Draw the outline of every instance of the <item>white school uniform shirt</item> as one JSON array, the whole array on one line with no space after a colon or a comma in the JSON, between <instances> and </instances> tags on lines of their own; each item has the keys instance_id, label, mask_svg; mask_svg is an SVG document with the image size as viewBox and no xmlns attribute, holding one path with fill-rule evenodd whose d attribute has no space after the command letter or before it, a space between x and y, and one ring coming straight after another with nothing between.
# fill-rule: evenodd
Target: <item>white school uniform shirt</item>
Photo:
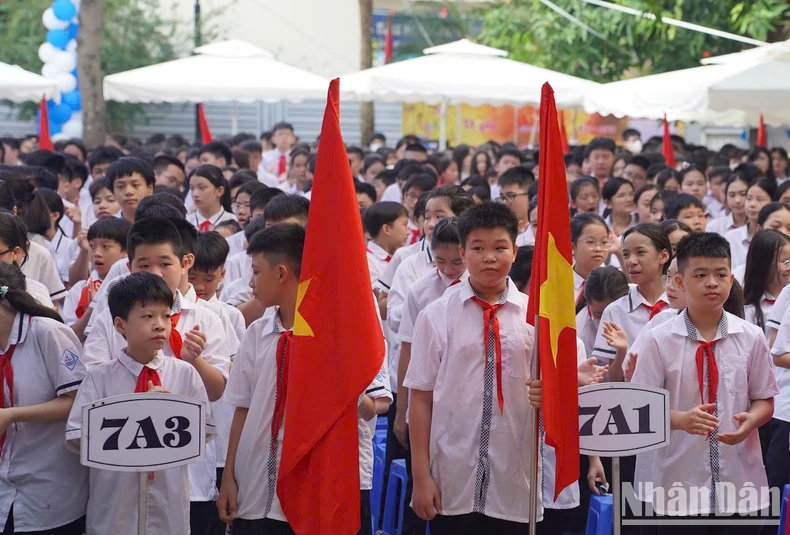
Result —
<instances>
[{"instance_id":1,"label":"white school uniform shirt","mask_svg":"<svg viewBox=\"0 0 790 535\"><path fill-rule=\"evenodd\" d=\"M243 277L235 280L228 284L223 284L222 292L220 296L220 300L228 305L236 307L253 299L252 290L249 284L250 282L250 277Z\"/></svg>"},{"instance_id":2,"label":"white school uniform shirt","mask_svg":"<svg viewBox=\"0 0 790 535\"><path fill-rule=\"evenodd\" d=\"M734 494L726 499L722 492L716 493L714 507L725 513L747 513L767 508L770 504L768 494L762 491L759 504L737 498L746 486L761 489L768 487L761 451L758 433L755 428L742 443L734 446L726 445L710 437L689 434L681 430L670 431L670 445L653 452L653 470L649 481L635 481L636 486L649 483L666 491L680 482L690 496L690 487L715 489L716 483L725 482L735 485ZM736 431L738 424L732 416L748 410L752 400L771 398L779 393L774 376L767 343L761 329L723 311L713 349L719 374L716 415L721 423L717 433L730 433ZM646 334L632 382L665 388L669 391L670 409L687 411L701 404L696 358L699 336L687 313L683 312L665 325ZM686 516L716 513L709 500L694 501L657 499L660 495L655 493L652 498L654 511L659 514ZM704 382L707 386L707 373Z\"/></svg>"},{"instance_id":3,"label":"white school uniform shirt","mask_svg":"<svg viewBox=\"0 0 790 535\"><path fill-rule=\"evenodd\" d=\"M640 332L650 319L650 311L647 307L651 306L640 293L637 286L629 288L629 293L621 298L609 304L603 312L597 332L592 355L600 360L614 360L617 351L610 347L603 336L603 324L607 321L616 323L623 328L628 337L628 345L629 349ZM662 301L668 304L667 294L662 294L656 302Z\"/></svg>"},{"instance_id":4,"label":"white school uniform shirt","mask_svg":"<svg viewBox=\"0 0 790 535\"><path fill-rule=\"evenodd\" d=\"M225 327L226 335L230 330L234 333L237 340L235 346L230 346L232 356L236 354L238 346L246 331L246 325L243 315L237 308L222 302L217 297L215 293L210 299L206 300L201 299L198 303L204 306L216 314L220 319ZM229 345L232 339L228 337Z\"/></svg>"},{"instance_id":5,"label":"white school uniform shirt","mask_svg":"<svg viewBox=\"0 0 790 535\"><path fill-rule=\"evenodd\" d=\"M225 239L228 243L230 250L228 255L228 259L229 258L236 254L246 251L247 244L245 235L243 230L238 232Z\"/></svg>"},{"instance_id":6,"label":"white school uniform shirt","mask_svg":"<svg viewBox=\"0 0 790 535\"><path fill-rule=\"evenodd\" d=\"M752 239L748 236L748 226L745 225L726 232L724 236L730 244L731 252L731 264L733 268L745 264L749 247Z\"/></svg>"},{"instance_id":7,"label":"white school uniform shirt","mask_svg":"<svg viewBox=\"0 0 790 535\"><path fill-rule=\"evenodd\" d=\"M745 263L738 266L731 270L733 276L743 287L744 283L746 265Z\"/></svg>"},{"instance_id":8,"label":"white school uniform shirt","mask_svg":"<svg viewBox=\"0 0 790 535\"><path fill-rule=\"evenodd\" d=\"M726 207L717 199L711 196L706 196L703 202L707 208L707 212L711 215L713 219L716 219L727 215L726 211Z\"/></svg>"},{"instance_id":9,"label":"white school uniform shirt","mask_svg":"<svg viewBox=\"0 0 790 535\"><path fill-rule=\"evenodd\" d=\"M389 263L392 259L392 256L385 250L373 241L371 240L367 242L366 250L366 254L370 276L371 284L375 283L383 273Z\"/></svg>"},{"instance_id":10,"label":"white school uniform shirt","mask_svg":"<svg viewBox=\"0 0 790 535\"><path fill-rule=\"evenodd\" d=\"M55 305L49 295L48 289L41 283L33 279L29 278L26 281L26 291L42 305L48 308L54 309Z\"/></svg>"},{"instance_id":11,"label":"white school uniform shirt","mask_svg":"<svg viewBox=\"0 0 790 535\"><path fill-rule=\"evenodd\" d=\"M58 301L64 298L66 293L65 287L58 272L55 261L48 250L44 247L34 242L30 242L27 258L20 268L27 278L31 278L43 284L48 289L49 297L53 302Z\"/></svg>"},{"instance_id":12,"label":"white school uniform shirt","mask_svg":"<svg viewBox=\"0 0 790 535\"><path fill-rule=\"evenodd\" d=\"M258 169L259 180L260 180L270 187L278 187L279 183L279 175L278 170L280 157L284 154L276 148L262 153L262 159ZM290 166L290 150L284 153L285 158L286 174ZM261 174L265 177L267 181L261 180Z\"/></svg>"},{"instance_id":13,"label":"white school uniform shirt","mask_svg":"<svg viewBox=\"0 0 790 535\"><path fill-rule=\"evenodd\" d=\"M114 263L103 280L103 283L95 295L89 306L92 310L92 314L87 323L84 331L87 336L95 323L97 317L100 312L108 308L108 294L110 289L115 283L116 279L120 279L129 275L130 273L128 258L122 258Z\"/></svg>"},{"instance_id":14,"label":"white school uniform shirt","mask_svg":"<svg viewBox=\"0 0 790 535\"><path fill-rule=\"evenodd\" d=\"M576 328L577 336L582 342L584 346L586 355L592 356L594 346L598 329L599 322L594 320L591 316L588 307L585 306L576 316Z\"/></svg>"},{"instance_id":15,"label":"white school uniform shirt","mask_svg":"<svg viewBox=\"0 0 790 535\"><path fill-rule=\"evenodd\" d=\"M526 230L517 236L515 244L520 247L525 246L531 246L535 244L535 236L532 230L532 226L528 226Z\"/></svg>"},{"instance_id":16,"label":"white school uniform shirt","mask_svg":"<svg viewBox=\"0 0 790 535\"><path fill-rule=\"evenodd\" d=\"M94 269L90 274L88 279L79 281L70 288L64 300L64 304L60 309L60 313L66 325L73 326L78 320L76 313L76 309L78 305L83 290L89 281L97 281L102 279Z\"/></svg>"},{"instance_id":17,"label":"white school uniform shirt","mask_svg":"<svg viewBox=\"0 0 790 535\"><path fill-rule=\"evenodd\" d=\"M57 268L62 281L69 281L69 270L71 266L77 259L79 252L79 246L77 241L66 236L61 229L58 229L51 242L54 248L54 256Z\"/></svg>"},{"instance_id":18,"label":"white school uniform shirt","mask_svg":"<svg viewBox=\"0 0 790 535\"><path fill-rule=\"evenodd\" d=\"M31 243L35 243L45 248L50 254L54 254L54 244L41 234L29 232L27 234L28 239Z\"/></svg>"},{"instance_id":19,"label":"white school uniform shirt","mask_svg":"<svg viewBox=\"0 0 790 535\"><path fill-rule=\"evenodd\" d=\"M573 269L574 287L574 302L578 304L581 295L582 295L584 287L586 280Z\"/></svg>"},{"instance_id":20,"label":"white school uniform shirt","mask_svg":"<svg viewBox=\"0 0 790 535\"><path fill-rule=\"evenodd\" d=\"M366 421L358 417L359 458L360 490L372 490L374 458L373 440L376 430L377 415L370 420ZM385 398L391 403L393 399L390 387L390 380L388 376L387 365L386 355L380 370L371 384L366 390L364 394L374 399Z\"/></svg>"},{"instance_id":21,"label":"white school uniform shirt","mask_svg":"<svg viewBox=\"0 0 790 535\"><path fill-rule=\"evenodd\" d=\"M225 263L225 269L226 271L223 284L227 284L243 278L249 283L252 273L252 258L244 251L228 257Z\"/></svg>"},{"instance_id":22,"label":"white school uniform shirt","mask_svg":"<svg viewBox=\"0 0 790 535\"><path fill-rule=\"evenodd\" d=\"M442 498L442 514L452 516L476 512L494 518L523 523L529 522L530 489L528 479L533 440L525 437L529 423L528 389L523 386L528 377L535 330L525 321L528 298L508 279L507 288L498 301L503 305L497 310L502 354L502 389L504 397L503 414L497 403L495 358L486 358L488 344L481 335L483 327L483 309L473 301L474 291L468 280L429 305L417 319L413 340L411 361L404 383L410 389L434 392L429 444L431 473ZM542 520L542 507L537 520Z\"/></svg>"},{"instance_id":23,"label":"white school uniform shirt","mask_svg":"<svg viewBox=\"0 0 790 535\"><path fill-rule=\"evenodd\" d=\"M272 445L271 428L276 399L277 347L281 333L286 331L280 322L279 311L270 320L258 319L250 325L242 341L231 372L225 392L225 401L232 406L249 409L240 437L235 462L235 478L238 486L237 503L237 518L248 520L264 518L286 521L276 491L276 484L282 450L282 442L286 421L283 415L276 444Z\"/></svg>"},{"instance_id":24,"label":"white school uniform shirt","mask_svg":"<svg viewBox=\"0 0 790 535\"><path fill-rule=\"evenodd\" d=\"M217 225L225 221L237 221L236 216L231 212L225 211L223 207L218 212L207 218L205 217L197 210L193 213L187 216L187 220L194 225L196 229L199 229L201 224L207 221L209 222L209 231L215 230Z\"/></svg>"},{"instance_id":25,"label":"white school uniform shirt","mask_svg":"<svg viewBox=\"0 0 790 535\"><path fill-rule=\"evenodd\" d=\"M387 187L382 195L380 201L384 201L402 203L402 192L400 187L397 182L397 181Z\"/></svg>"},{"instance_id":26,"label":"white school uniform shirt","mask_svg":"<svg viewBox=\"0 0 790 535\"><path fill-rule=\"evenodd\" d=\"M9 426L0 458L0 516L4 524L12 505L14 510L14 527L17 532L44 531L71 523L85 514L88 497L88 470L81 466L79 457L66 450L63 438L66 426L64 421L53 423L20 422ZM80 343L69 327L52 319L17 313L12 325L8 345L17 344L11 363L13 374L13 406L20 407L41 404L78 389L87 372L80 354ZM10 407L9 390L3 386L4 406Z\"/></svg>"},{"instance_id":27,"label":"white school uniform shirt","mask_svg":"<svg viewBox=\"0 0 790 535\"><path fill-rule=\"evenodd\" d=\"M667 307L652 318L642 329L634 340L630 341L630 346L624 360L623 369L632 361L631 354L635 354L638 359L646 334L655 328L665 324L679 314L681 311ZM626 378L626 382L630 382L630 378Z\"/></svg>"},{"instance_id":28,"label":"white school uniform shirt","mask_svg":"<svg viewBox=\"0 0 790 535\"><path fill-rule=\"evenodd\" d=\"M376 282L376 286L380 287L386 292L390 291L397 269L403 261L407 258L427 249L430 250L430 243L423 238L419 242L402 247L397 250Z\"/></svg>"},{"instance_id":29,"label":"white school uniform shirt","mask_svg":"<svg viewBox=\"0 0 790 535\"><path fill-rule=\"evenodd\" d=\"M115 472L90 467L90 495L87 507L87 535L103 535L113 533L136 533L139 516L139 474L130 472ZM189 532L189 498L188 465L150 472L147 487L147 512L146 533L153 535L164 535ZM116 358L92 368L81 386L69 415L66 436L67 447L79 454L82 423L82 406L109 397L134 393L139 376L144 366L121 351ZM183 361L167 357L160 351L147 366L157 372L163 386L173 393L209 402L201 379L194 367ZM215 433L210 407L207 413L206 438L211 441Z\"/></svg>"},{"instance_id":30,"label":"white school uniform shirt","mask_svg":"<svg viewBox=\"0 0 790 535\"><path fill-rule=\"evenodd\" d=\"M399 328L397 335L400 342L412 343L415 323L420 313L430 304L441 297L451 286L455 286L467 280L468 272L464 271L458 279L448 279L437 267L423 275L408 288L402 308L402 314Z\"/></svg>"},{"instance_id":31,"label":"white school uniform shirt","mask_svg":"<svg viewBox=\"0 0 790 535\"><path fill-rule=\"evenodd\" d=\"M706 232L714 232L724 236L729 231L738 228L735 224L732 214L731 214L721 216L708 221L706 227Z\"/></svg>"},{"instance_id":32,"label":"white school uniform shirt","mask_svg":"<svg viewBox=\"0 0 790 535\"><path fill-rule=\"evenodd\" d=\"M773 417L786 422L790 422L790 369L774 366L774 371L776 379L780 392L774 399L774 412ZM779 356L790 351L790 310L786 310L782 318L773 347L770 349L773 355ZM772 312L776 311L776 303ZM786 294L783 290L782 295ZM773 317L777 317L774 313Z\"/></svg>"},{"instance_id":33,"label":"white school uniform shirt","mask_svg":"<svg viewBox=\"0 0 790 535\"><path fill-rule=\"evenodd\" d=\"M768 331L770 335L770 329L778 330L780 325L782 322L784 315L790 304L790 285L783 288L767 317Z\"/></svg>"},{"instance_id":34,"label":"white school uniform shirt","mask_svg":"<svg viewBox=\"0 0 790 535\"><path fill-rule=\"evenodd\" d=\"M770 316L776 300L771 294L766 292L763 295L760 302L760 308L763 314L763 331L767 339L770 332L770 326L767 320ZM744 319L751 324L757 325L756 318L755 305L749 304L744 306Z\"/></svg>"}]
</instances>

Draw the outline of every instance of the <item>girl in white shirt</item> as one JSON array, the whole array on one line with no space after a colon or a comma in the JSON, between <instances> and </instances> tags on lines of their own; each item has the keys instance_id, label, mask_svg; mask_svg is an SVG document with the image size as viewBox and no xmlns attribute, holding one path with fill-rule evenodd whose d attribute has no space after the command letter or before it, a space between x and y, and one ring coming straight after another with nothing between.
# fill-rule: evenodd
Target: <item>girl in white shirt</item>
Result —
<instances>
[{"instance_id":1,"label":"girl in white shirt","mask_svg":"<svg viewBox=\"0 0 790 535\"><path fill-rule=\"evenodd\" d=\"M603 265L609 255L610 249L613 243L609 228L601 217L593 213L580 213L571 219L571 238L574 261L573 269L574 279L574 295L577 305L577 312L587 304L583 302L585 282L591 271Z\"/></svg>"},{"instance_id":2,"label":"girl in white shirt","mask_svg":"<svg viewBox=\"0 0 790 535\"><path fill-rule=\"evenodd\" d=\"M623 233L634 225L634 220L633 213L635 208L634 199L634 188L632 183L624 179L613 177L608 180L602 189L602 196L607 209L605 219L616 236L620 237Z\"/></svg>"},{"instance_id":3,"label":"girl in white shirt","mask_svg":"<svg viewBox=\"0 0 790 535\"><path fill-rule=\"evenodd\" d=\"M235 220L236 216L231 212L230 191L228 183L222 172L218 167L209 164L205 164L198 167L189 179L189 186L196 209L194 213L189 215L189 220L199 231L204 232L214 230L216 225L225 220Z\"/></svg>"},{"instance_id":4,"label":"girl in white shirt","mask_svg":"<svg viewBox=\"0 0 790 535\"><path fill-rule=\"evenodd\" d=\"M729 214L715 219L708 222L706 229L707 232L715 232L723 236L729 231L745 225L747 220L745 209L746 196L750 183L749 179L744 175L740 173L736 173L728 179L725 188L725 200Z\"/></svg>"},{"instance_id":5,"label":"girl in white shirt","mask_svg":"<svg viewBox=\"0 0 790 535\"><path fill-rule=\"evenodd\" d=\"M776 189L775 181L763 179L756 182L749 187L746 194L745 211L747 219L746 224L742 227L728 231L725 236L730 243L732 264L733 269L745 263L749 245L753 236L758 229L758 220L761 209L771 202Z\"/></svg>"},{"instance_id":6,"label":"girl in white shirt","mask_svg":"<svg viewBox=\"0 0 790 535\"><path fill-rule=\"evenodd\" d=\"M744 295L746 320L760 327L767 335L768 331L767 317L782 289L790 280L790 238L778 231L771 229L759 231L755 234L747 256L744 278Z\"/></svg>"}]
</instances>

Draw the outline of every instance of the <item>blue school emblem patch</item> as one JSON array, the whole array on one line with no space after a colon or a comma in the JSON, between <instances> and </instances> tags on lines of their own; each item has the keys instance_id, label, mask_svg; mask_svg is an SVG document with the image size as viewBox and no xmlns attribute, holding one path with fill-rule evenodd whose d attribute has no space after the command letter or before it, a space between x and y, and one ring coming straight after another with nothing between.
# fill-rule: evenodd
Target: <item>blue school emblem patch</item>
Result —
<instances>
[{"instance_id":1,"label":"blue school emblem patch","mask_svg":"<svg viewBox=\"0 0 790 535\"><path fill-rule=\"evenodd\" d=\"M61 360L61 364L70 370L73 370L79 359L77 355L69 350L66 350L62 356Z\"/></svg>"}]
</instances>

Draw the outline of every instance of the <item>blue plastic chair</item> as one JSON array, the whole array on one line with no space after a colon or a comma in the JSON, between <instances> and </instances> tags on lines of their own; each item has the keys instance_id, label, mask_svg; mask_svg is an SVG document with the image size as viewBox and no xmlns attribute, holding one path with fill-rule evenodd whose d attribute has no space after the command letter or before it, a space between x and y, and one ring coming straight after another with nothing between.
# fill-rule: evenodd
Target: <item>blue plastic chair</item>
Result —
<instances>
[{"instance_id":1,"label":"blue plastic chair","mask_svg":"<svg viewBox=\"0 0 790 535\"><path fill-rule=\"evenodd\" d=\"M381 498L384 488L384 467L386 455L386 451L385 444L374 444L374 453L373 476L372 489L370 494L372 515L374 528L374 533L376 533L382 508L381 503Z\"/></svg>"},{"instance_id":2,"label":"blue plastic chair","mask_svg":"<svg viewBox=\"0 0 790 535\"><path fill-rule=\"evenodd\" d=\"M613 528L613 502L612 495L605 495L601 496L595 495L591 497L588 513L585 535L611 535Z\"/></svg>"},{"instance_id":3,"label":"blue plastic chair","mask_svg":"<svg viewBox=\"0 0 790 535\"><path fill-rule=\"evenodd\" d=\"M387 416L377 416L376 427L377 431L382 429L386 430L388 426L388 420Z\"/></svg>"},{"instance_id":4,"label":"blue plastic chair","mask_svg":"<svg viewBox=\"0 0 790 535\"><path fill-rule=\"evenodd\" d=\"M387 429L380 430L382 429L377 429L373 437L373 441L374 447L380 444L386 446L387 438Z\"/></svg>"},{"instance_id":5,"label":"blue plastic chair","mask_svg":"<svg viewBox=\"0 0 790 535\"><path fill-rule=\"evenodd\" d=\"M405 504L408 477L407 475L405 459L392 460L386 492L386 497L383 521L383 535L401 535Z\"/></svg>"},{"instance_id":6,"label":"blue plastic chair","mask_svg":"<svg viewBox=\"0 0 790 535\"><path fill-rule=\"evenodd\" d=\"M784 486L782 493L782 502L779 523L778 534L783 535L785 534L787 518L788 500L788 494L790 490L790 484Z\"/></svg>"}]
</instances>

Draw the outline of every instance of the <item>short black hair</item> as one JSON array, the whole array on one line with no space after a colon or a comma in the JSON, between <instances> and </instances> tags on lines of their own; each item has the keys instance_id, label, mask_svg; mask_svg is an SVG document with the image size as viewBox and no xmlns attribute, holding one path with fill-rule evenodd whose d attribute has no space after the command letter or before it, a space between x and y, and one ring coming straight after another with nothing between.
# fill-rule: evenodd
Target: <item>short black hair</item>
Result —
<instances>
[{"instance_id":1,"label":"short black hair","mask_svg":"<svg viewBox=\"0 0 790 535\"><path fill-rule=\"evenodd\" d=\"M347 146L346 151L347 155L355 154L359 156L361 160L362 159L364 158L364 152L360 147L356 146Z\"/></svg>"},{"instance_id":2,"label":"short black hair","mask_svg":"<svg viewBox=\"0 0 790 535\"><path fill-rule=\"evenodd\" d=\"M111 164L107 170L106 178L111 186L111 189L114 190L114 183L117 178L128 177L137 174L143 177L148 186L155 186L155 176L152 167L144 161L138 158L132 157L122 157Z\"/></svg>"},{"instance_id":3,"label":"short black hair","mask_svg":"<svg viewBox=\"0 0 790 535\"><path fill-rule=\"evenodd\" d=\"M264 255L271 264L286 263L298 278L301 272L301 266L305 237L305 229L299 224L277 224L268 227L254 235L250 241L246 253L251 256L256 253Z\"/></svg>"},{"instance_id":4,"label":"short black hair","mask_svg":"<svg viewBox=\"0 0 790 535\"><path fill-rule=\"evenodd\" d=\"M514 185L525 190L528 189L531 184L535 183L535 177L532 171L521 166L517 166L507 170L501 174L498 180L498 186L501 188L510 185Z\"/></svg>"},{"instance_id":5,"label":"short black hair","mask_svg":"<svg viewBox=\"0 0 790 535\"><path fill-rule=\"evenodd\" d=\"M198 234L198 245L194 263L192 269L196 271L205 272L210 272L224 266L230 250L227 240L215 230Z\"/></svg>"},{"instance_id":6,"label":"short black hair","mask_svg":"<svg viewBox=\"0 0 790 535\"><path fill-rule=\"evenodd\" d=\"M648 168L652 165L649 159L642 155L638 154L631 157L627 164L628 165L635 165L643 169L647 172Z\"/></svg>"},{"instance_id":7,"label":"short black hair","mask_svg":"<svg viewBox=\"0 0 790 535\"><path fill-rule=\"evenodd\" d=\"M225 165L232 165L233 161L233 158L231 150L225 143L218 141L213 141L200 146L198 157L204 153L210 153L218 158L221 157L225 159Z\"/></svg>"},{"instance_id":8,"label":"short black hair","mask_svg":"<svg viewBox=\"0 0 790 535\"><path fill-rule=\"evenodd\" d=\"M270 200L266 206L264 212L264 218L269 224L283 221L289 218L297 218L303 226L307 223L310 201L301 195L287 195L277 196Z\"/></svg>"},{"instance_id":9,"label":"short black hair","mask_svg":"<svg viewBox=\"0 0 790 535\"><path fill-rule=\"evenodd\" d=\"M726 239L717 233L707 232L689 234L678 243L676 254L678 269L679 272L683 273L690 258L726 258L731 267L731 251L729 243Z\"/></svg>"},{"instance_id":10,"label":"short black hair","mask_svg":"<svg viewBox=\"0 0 790 535\"><path fill-rule=\"evenodd\" d=\"M248 169L241 169L233 174L228 182L229 189L239 188L243 185L247 183L256 183L261 185L265 187L265 185L259 182L256 174L252 171Z\"/></svg>"},{"instance_id":11,"label":"short black hair","mask_svg":"<svg viewBox=\"0 0 790 535\"><path fill-rule=\"evenodd\" d=\"M460 238L458 218L456 217L448 217L440 220L435 226L432 234L431 243L431 247L434 249L443 245L449 245L456 246L460 245Z\"/></svg>"},{"instance_id":12,"label":"short black hair","mask_svg":"<svg viewBox=\"0 0 790 535\"><path fill-rule=\"evenodd\" d=\"M377 194L375 188L372 184L365 182L361 182L355 181L355 192L358 194L362 194L367 195L375 204L377 200Z\"/></svg>"},{"instance_id":13,"label":"short black hair","mask_svg":"<svg viewBox=\"0 0 790 535\"><path fill-rule=\"evenodd\" d=\"M127 242L127 254L130 264L134 259L137 247L143 245L155 245L170 244L175 254L180 261L184 256L184 247L181 235L178 229L170 219L157 217L152 217L136 221L129 231Z\"/></svg>"},{"instance_id":14,"label":"short black hair","mask_svg":"<svg viewBox=\"0 0 790 535\"><path fill-rule=\"evenodd\" d=\"M666 219L676 219L681 211L686 208L692 207L696 207L704 211L704 206L697 198L692 195L684 193L678 193L665 201L664 214Z\"/></svg>"},{"instance_id":15,"label":"short black hair","mask_svg":"<svg viewBox=\"0 0 790 535\"><path fill-rule=\"evenodd\" d=\"M271 132L272 136L277 130L290 130L293 134L294 129L291 123L285 122L278 122L272 127ZM260 137L264 138L265 133Z\"/></svg>"},{"instance_id":16,"label":"short black hair","mask_svg":"<svg viewBox=\"0 0 790 535\"><path fill-rule=\"evenodd\" d=\"M608 138L601 137L597 137L592 140L585 146L584 153L584 157L585 159L589 158L593 151L600 149L610 151L614 155L616 151L616 145L614 141Z\"/></svg>"},{"instance_id":17,"label":"short black hair","mask_svg":"<svg viewBox=\"0 0 790 535\"><path fill-rule=\"evenodd\" d=\"M178 167L182 172L185 172L185 167L183 163L177 158L173 156L163 154L154 158L153 165L155 173L159 173L165 171L170 165Z\"/></svg>"},{"instance_id":18,"label":"short black hair","mask_svg":"<svg viewBox=\"0 0 790 535\"><path fill-rule=\"evenodd\" d=\"M521 164L524 160L523 154L517 149L508 147L503 149L499 151L496 158L496 162L499 162L505 156L511 156L518 159Z\"/></svg>"},{"instance_id":19,"label":"short black hair","mask_svg":"<svg viewBox=\"0 0 790 535\"><path fill-rule=\"evenodd\" d=\"M534 246L523 246L518 249L515 260L511 267L509 275L510 277L518 288L524 288L529 284L531 279L532 263L534 251Z\"/></svg>"},{"instance_id":20,"label":"short black hair","mask_svg":"<svg viewBox=\"0 0 790 535\"><path fill-rule=\"evenodd\" d=\"M390 201L382 201L369 206L366 210L363 217L363 223L366 230L372 238L376 238L380 233L384 225L388 225L392 226L397 219L401 217L409 217L405 207L399 203Z\"/></svg>"},{"instance_id":21,"label":"short black hair","mask_svg":"<svg viewBox=\"0 0 790 535\"><path fill-rule=\"evenodd\" d=\"M112 217L101 217L89 227L87 235L88 242L95 239L105 239L116 242L120 245L122 251L126 251L128 235L132 226L130 222L124 218Z\"/></svg>"},{"instance_id":22,"label":"short black hair","mask_svg":"<svg viewBox=\"0 0 790 535\"><path fill-rule=\"evenodd\" d=\"M676 231L679 230L688 234L690 234L694 231L685 223L674 219L666 219L657 224L664 231L667 236Z\"/></svg>"},{"instance_id":23,"label":"short black hair","mask_svg":"<svg viewBox=\"0 0 790 535\"><path fill-rule=\"evenodd\" d=\"M262 146L259 141L254 139L250 139L242 142L239 146L240 149L246 152L256 152L261 155L262 151Z\"/></svg>"},{"instance_id":24,"label":"short black hair","mask_svg":"<svg viewBox=\"0 0 790 535\"><path fill-rule=\"evenodd\" d=\"M215 230L222 228L227 228L231 230L235 234L242 231L240 224L235 220L227 220L219 222L215 226Z\"/></svg>"},{"instance_id":25,"label":"short black hair","mask_svg":"<svg viewBox=\"0 0 790 535\"><path fill-rule=\"evenodd\" d=\"M250 198L250 215L257 209L267 207L270 201L276 197L287 194L284 191L278 188L265 188L254 192Z\"/></svg>"},{"instance_id":26,"label":"short black hair","mask_svg":"<svg viewBox=\"0 0 790 535\"><path fill-rule=\"evenodd\" d=\"M238 188L236 195L237 196L241 193L247 193L251 198L253 194L260 190L266 189L268 187L256 180L242 183ZM234 185L230 185L231 189L233 189ZM231 181L236 176L235 174Z\"/></svg>"},{"instance_id":27,"label":"short black hair","mask_svg":"<svg viewBox=\"0 0 790 535\"><path fill-rule=\"evenodd\" d=\"M514 245L518 234L518 220L511 210L505 205L498 203L485 203L473 206L464 212L459 218L459 229L462 246L466 247L467 241L472 231L479 229L489 229L502 228L507 231Z\"/></svg>"},{"instance_id":28,"label":"short black hair","mask_svg":"<svg viewBox=\"0 0 790 535\"><path fill-rule=\"evenodd\" d=\"M110 146L101 146L92 150L88 159L88 165L89 169L92 173L94 167L103 164L110 164L124 157L124 153L118 148Z\"/></svg>"},{"instance_id":29,"label":"short black hair","mask_svg":"<svg viewBox=\"0 0 790 535\"><path fill-rule=\"evenodd\" d=\"M590 273L585 283L585 297L586 301L593 301L616 300L628 294L629 290L628 280L625 274L618 268L611 266L594 268Z\"/></svg>"},{"instance_id":30,"label":"short black hair","mask_svg":"<svg viewBox=\"0 0 790 535\"><path fill-rule=\"evenodd\" d=\"M717 166L710 169L708 174L708 178L711 182L714 177L723 177L725 181L726 181L730 174L730 169L726 166Z\"/></svg>"},{"instance_id":31,"label":"short black hair","mask_svg":"<svg viewBox=\"0 0 790 535\"><path fill-rule=\"evenodd\" d=\"M414 152L427 153L426 149L422 144L418 143L409 143L404 150L404 152Z\"/></svg>"},{"instance_id":32,"label":"short black hair","mask_svg":"<svg viewBox=\"0 0 790 535\"><path fill-rule=\"evenodd\" d=\"M36 188L47 188L57 190L58 186L58 178L55 172L51 168L39 166L27 166L20 169L25 175L25 177L31 180Z\"/></svg>"},{"instance_id":33,"label":"short black hair","mask_svg":"<svg viewBox=\"0 0 790 535\"><path fill-rule=\"evenodd\" d=\"M174 302L173 293L161 277L147 272L138 272L119 279L111 287L108 294L109 307L112 318L119 317L124 320L128 319L129 314L135 306L143 306L153 304L161 304L172 310Z\"/></svg>"},{"instance_id":34,"label":"short black hair","mask_svg":"<svg viewBox=\"0 0 790 535\"><path fill-rule=\"evenodd\" d=\"M112 189L109 183L106 179L102 178L103 179L95 179L89 187L89 191L92 201L96 196L102 189L107 189L111 193L113 193Z\"/></svg>"},{"instance_id":35,"label":"short black hair","mask_svg":"<svg viewBox=\"0 0 790 535\"><path fill-rule=\"evenodd\" d=\"M622 134L622 138L624 141L633 136L637 136L641 138L641 133L637 130L632 128L628 128L624 130Z\"/></svg>"},{"instance_id":36,"label":"short black hair","mask_svg":"<svg viewBox=\"0 0 790 535\"><path fill-rule=\"evenodd\" d=\"M252 219L247 225L244 230L245 241L246 240L248 244L251 240L252 236L266 228L266 220L262 217L257 217L259 218Z\"/></svg>"},{"instance_id":37,"label":"short black hair","mask_svg":"<svg viewBox=\"0 0 790 535\"><path fill-rule=\"evenodd\" d=\"M427 200L438 198L447 198L450 209L456 217L459 217L468 209L476 204L470 193L465 190L460 186L450 185L442 186L431 191Z\"/></svg>"},{"instance_id":38,"label":"short black hair","mask_svg":"<svg viewBox=\"0 0 790 535\"><path fill-rule=\"evenodd\" d=\"M69 173L64 173L64 178L71 182L75 179L80 179L82 182L80 189L82 188L87 180L89 174L88 167L75 158L67 156L65 169L67 169Z\"/></svg>"},{"instance_id":39,"label":"short black hair","mask_svg":"<svg viewBox=\"0 0 790 535\"><path fill-rule=\"evenodd\" d=\"M198 241L199 233L196 227L191 223L184 219L179 218L175 218L170 221L176 228L181 236L184 254L190 254L197 255L199 251L199 245Z\"/></svg>"},{"instance_id":40,"label":"short black hair","mask_svg":"<svg viewBox=\"0 0 790 535\"><path fill-rule=\"evenodd\" d=\"M427 202L430 196L430 190L422 193L415 204L413 215L415 220L425 215L426 208Z\"/></svg>"},{"instance_id":41,"label":"short black hair","mask_svg":"<svg viewBox=\"0 0 790 535\"><path fill-rule=\"evenodd\" d=\"M389 186L395 183L397 178L397 174L391 169L384 169L375 176L374 180L379 180L387 186Z\"/></svg>"},{"instance_id":42,"label":"short black hair","mask_svg":"<svg viewBox=\"0 0 790 535\"><path fill-rule=\"evenodd\" d=\"M187 212L184 203L179 197L169 193L155 193L142 199L139 203L135 213L135 221L149 217L169 217L185 219Z\"/></svg>"},{"instance_id":43,"label":"short black hair","mask_svg":"<svg viewBox=\"0 0 790 535\"><path fill-rule=\"evenodd\" d=\"M418 172L418 173L411 175L407 180L402 190L402 194L405 196L408 191L413 187L418 189L423 192L429 191L436 187L437 183L436 177L430 174L422 172Z\"/></svg>"}]
</instances>

